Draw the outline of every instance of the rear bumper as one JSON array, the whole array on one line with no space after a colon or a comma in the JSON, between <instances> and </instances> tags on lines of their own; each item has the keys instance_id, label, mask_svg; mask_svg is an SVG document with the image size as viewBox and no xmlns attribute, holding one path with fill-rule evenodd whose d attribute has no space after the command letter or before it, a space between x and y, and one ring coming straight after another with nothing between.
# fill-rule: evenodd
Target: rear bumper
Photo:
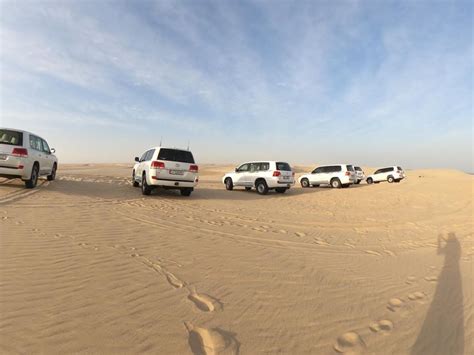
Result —
<instances>
[{"instance_id":1,"label":"rear bumper","mask_svg":"<svg viewBox=\"0 0 474 355\"><path fill-rule=\"evenodd\" d=\"M26 179L29 177L26 173L24 168L20 169L17 167L5 166L0 163L0 177L9 178L19 178Z\"/></svg>"},{"instance_id":2,"label":"rear bumper","mask_svg":"<svg viewBox=\"0 0 474 355\"><path fill-rule=\"evenodd\" d=\"M267 179L267 184L268 188L272 189L273 188L280 188L285 187L290 188L292 184L293 186L295 182L295 180L294 179L288 180L278 180L278 178L273 178L275 179Z\"/></svg>"},{"instance_id":3,"label":"rear bumper","mask_svg":"<svg viewBox=\"0 0 474 355\"><path fill-rule=\"evenodd\" d=\"M183 180L185 181L180 180L162 179L155 177L152 176L149 182L149 185L156 186L160 186L170 188L193 188L197 185L197 181L187 180Z\"/></svg>"},{"instance_id":4,"label":"rear bumper","mask_svg":"<svg viewBox=\"0 0 474 355\"><path fill-rule=\"evenodd\" d=\"M355 176L351 177L352 176L344 176L340 178L341 184L345 185L348 184L353 184L359 179Z\"/></svg>"}]
</instances>

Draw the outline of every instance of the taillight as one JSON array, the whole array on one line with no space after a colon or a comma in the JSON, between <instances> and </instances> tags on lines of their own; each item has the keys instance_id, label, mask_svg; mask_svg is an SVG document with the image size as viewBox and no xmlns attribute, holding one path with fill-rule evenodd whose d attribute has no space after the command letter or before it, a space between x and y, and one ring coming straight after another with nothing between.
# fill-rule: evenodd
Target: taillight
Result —
<instances>
[{"instance_id":1,"label":"taillight","mask_svg":"<svg viewBox=\"0 0 474 355\"><path fill-rule=\"evenodd\" d=\"M281 175L281 172L279 171L274 171L273 173L273 177L277 177Z\"/></svg>"},{"instance_id":2,"label":"taillight","mask_svg":"<svg viewBox=\"0 0 474 355\"><path fill-rule=\"evenodd\" d=\"M151 168L159 169L163 169L165 168L165 164L163 162L157 161L152 161L151 166Z\"/></svg>"},{"instance_id":3,"label":"taillight","mask_svg":"<svg viewBox=\"0 0 474 355\"><path fill-rule=\"evenodd\" d=\"M190 165L189 170L190 172L194 172L197 173L198 171L198 165Z\"/></svg>"},{"instance_id":4,"label":"taillight","mask_svg":"<svg viewBox=\"0 0 474 355\"><path fill-rule=\"evenodd\" d=\"M351 174L351 172L350 171L346 171L345 174L346 176L350 176Z\"/></svg>"},{"instance_id":5,"label":"taillight","mask_svg":"<svg viewBox=\"0 0 474 355\"><path fill-rule=\"evenodd\" d=\"M13 157L14 156L21 157L28 157L28 150L25 148L14 148L12 152Z\"/></svg>"},{"instance_id":6,"label":"taillight","mask_svg":"<svg viewBox=\"0 0 474 355\"><path fill-rule=\"evenodd\" d=\"M292 172L292 176L295 177L295 172Z\"/></svg>"}]
</instances>

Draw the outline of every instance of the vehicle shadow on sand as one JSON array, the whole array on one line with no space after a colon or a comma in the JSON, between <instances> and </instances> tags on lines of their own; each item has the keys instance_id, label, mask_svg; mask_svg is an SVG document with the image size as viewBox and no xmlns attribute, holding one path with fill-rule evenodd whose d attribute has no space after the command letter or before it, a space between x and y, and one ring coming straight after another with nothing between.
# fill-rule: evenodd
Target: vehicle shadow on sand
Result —
<instances>
[{"instance_id":1,"label":"vehicle shadow on sand","mask_svg":"<svg viewBox=\"0 0 474 355\"><path fill-rule=\"evenodd\" d=\"M442 355L448 354L453 355L464 354L464 330L463 299L462 282L459 263L461 255L461 245L456 237L455 233L449 233L447 239L440 235L438 238L438 255L444 255L444 264L441 272L438 278L438 284L431 304L419 334L411 350L411 355L423 355L428 354L433 355L437 354Z\"/></svg>"}]
</instances>

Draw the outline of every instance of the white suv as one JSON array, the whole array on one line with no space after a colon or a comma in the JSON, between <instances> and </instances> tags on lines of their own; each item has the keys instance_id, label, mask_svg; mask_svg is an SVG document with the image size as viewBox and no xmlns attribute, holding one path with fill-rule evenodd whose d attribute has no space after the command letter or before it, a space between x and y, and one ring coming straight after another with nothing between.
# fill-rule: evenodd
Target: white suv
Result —
<instances>
[{"instance_id":1,"label":"white suv","mask_svg":"<svg viewBox=\"0 0 474 355\"><path fill-rule=\"evenodd\" d=\"M49 144L45 140L38 136L29 132L13 129L0 128L0 177L12 179L19 178L23 180L27 188L34 188L37 184L38 176L46 176L49 181L55 180L58 164L57 157L53 154L55 150L49 148Z\"/></svg>"},{"instance_id":2,"label":"white suv","mask_svg":"<svg viewBox=\"0 0 474 355\"><path fill-rule=\"evenodd\" d=\"M354 166L354 168L356 176L356 180L355 184L360 184L361 181L365 179L365 174L361 167L358 166Z\"/></svg>"},{"instance_id":3,"label":"white suv","mask_svg":"<svg viewBox=\"0 0 474 355\"><path fill-rule=\"evenodd\" d=\"M239 186L245 187L246 190L251 190L254 186L258 193L262 195L267 194L269 190L274 190L279 193L285 193L294 183L294 174L289 164L285 162L267 161L257 161L253 162L248 162L241 165L232 172L225 175L222 180L227 190L233 190L234 187Z\"/></svg>"},{"instance_id":4,"label":"white suv","mask_svg":"<svg viewBox=\"0 0 474 355\"><path fill-rule=\"evenodd\" d=\"M198 182L198 167L195 163L193 155L190 151L172 148L155 147L146 151L140 158L136 157L132 175L132 182L134 187L141 186L142 193L148 196L155 187L162 187L166 189L179 189L182 196L190 196Z\"/></svg>"},{"instance_id":5,"label":"white suv","mask_svg":"<svg viewBox=\"0 0 474 355\"><path fill-rule=\"evenodd\" d=\"M316 187L320 185L329 185L334 188L347 187L355 183L357 179L353 166L348 164L338 164L336 165L332 165L320 166L315 169L310 173L300 176L299 181L302 187L305 188L313 186Z\"/></svg>"},{"instance_id":6,"label":"white suv","mask_svg":"<svg viewBox=\"0 0 474 355\"><path fill-rule=\"evenodd\" d=\"M405 173L401 167L397 166L390 166L392 167L383 168L376 170L373 174L368 176L366 180L368 184L377 183L384 181L388 181L389 183L398 182L405 178Z\"/></svg>"}]
</instances>

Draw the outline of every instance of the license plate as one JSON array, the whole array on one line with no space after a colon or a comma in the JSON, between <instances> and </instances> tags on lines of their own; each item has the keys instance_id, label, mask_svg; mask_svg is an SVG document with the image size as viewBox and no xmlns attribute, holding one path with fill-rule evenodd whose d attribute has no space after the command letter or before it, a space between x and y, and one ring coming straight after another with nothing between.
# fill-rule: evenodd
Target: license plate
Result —
<instances>
[{"instance_id":1,"label":"license plate","mask_svg":"<svg viewBox=\"0 0 474 355\"><path fill-rule=\"evenodd\" d=\"M7 159L7 155L5 154L0 154L0 160L6 160Z\"/></svg>"},{"instance_id":2,"label":"license plate","mask_svg":"<svg viewBox=\"0 0 474 355\"><path fill-rule=\"evenodd\" d=\"M184 171L180 170L171 170L168 172L172 175L184 175Z\"/></svg>"},{"instance_id":3,"label":"license plate","mask_svg":"<svg viewBox=\"0 0 474 355\"><path fill-rule=\"evenodd\" d=\"M283 176L283 180L288 180L291 178L288 176Z\"/></svg>"}]
</instances>

